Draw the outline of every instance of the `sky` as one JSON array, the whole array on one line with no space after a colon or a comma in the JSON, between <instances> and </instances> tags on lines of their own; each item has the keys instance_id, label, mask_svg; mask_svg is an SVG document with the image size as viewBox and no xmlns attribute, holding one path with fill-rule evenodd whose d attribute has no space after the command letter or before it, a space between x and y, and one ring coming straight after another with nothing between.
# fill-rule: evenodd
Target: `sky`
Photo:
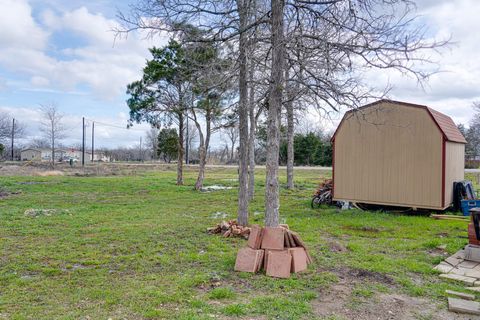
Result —
<instances>
[{"instance_id":1,"label":"sky","mask_svg":"<svg viewBox=\"0 0 480 320\"><path fill-rule=\"evenodd\" d=\"M54 103L65 116L63 121L68 130L64 144L77 144L81 142L82 117L86 117L89 131L91 120L99 121L96 127L96 146L112 147L118 145L134 146L149 127L145 124L135 125L132 130L123 129L128 119L125 90L127 84L140 78L142 69L149 56L148 47L165 45L166 36L149 39L133 32L125 39L115 39L113 30L118 24L115 13L128 10L129 1L111 0L82 1L78 0L0 0L0 113L7 113L27 126L25 141L39 136L40 105ZM369 72L365 77L367 83L380 87L390 84L394 87L388 96L393 99L428 105L451 116L455 122L467 124L473 115L472 102L480 100L480 60L477 55L480 50L480 36L476 30L480 30L480 0L417 0L417 7L421 20L428 28L428 35L438 38L452 37L453 43L447 48L441 50L441 55L435 57L441 68L441 72L432 76L424 88L418 85L416 80L396 73L377 71ZM342 114L333 115L331 120L323 120L311 112L309 120L328 130L335 128ZM213 142L214 146L222 143L218 136ZM116 127L101 124L112 124Z\"/></svg>"}]
</instances>

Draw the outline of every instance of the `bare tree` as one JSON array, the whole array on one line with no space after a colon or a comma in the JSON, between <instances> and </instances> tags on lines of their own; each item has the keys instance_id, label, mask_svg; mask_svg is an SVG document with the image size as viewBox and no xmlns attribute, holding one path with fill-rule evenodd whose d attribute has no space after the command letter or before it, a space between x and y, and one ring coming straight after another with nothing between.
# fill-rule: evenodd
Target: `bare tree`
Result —
<instances>
[{"instance_id":1,"label":"bare tree","mask_svg":"<svg viewBox=\"0 0 480 320\"><path fill-rule=\"evenodd\" d=\"M151 152L151 156L153 160L157 159L158 157L157 153L158 147L158 139L159 129L155 127L151 127L149 131L147 131L146 138L146 143L149 147Z\"/></svg>"},{"instance_id":2,"label":"bare tree","mask_svg":"<svg viewBox=\"0 0 480 320\"><path fill-rule=\"evenodd\" d=\"M55 156L56 144L62 139L66 137L66 129L63 125L63 114L59 112L58 107L53 103L49 104L41 105L40 110L43 120L41 121L41 125L40 130L43 134L45 138L49 141L51 152L51 164L53 168L55 164Z\"/></svg>"},{"instance_id":3,"label":"bare tree","mask_svg":"<svg viewBox=\"0 0 480 320\"><path fill-rule=\"evenodd\" d=\"M5 113L0 115L0 144L4 145L3 152L6 159L8 154L12 155L12 143L17 139L24 137L26 128L24 124L15 119L11 114ZM2 158L1 154L0 158Z\"/></svg>"},{"instance_id":4,"label":"bare tree","mask_svg":"<svg viewBox=\"0 0 480 320\"><path fill-rule=\"evenodd\" d=\"M222 139L226 142L225 146L228 151L229 149L229 154L227 162L232 164L235 160L235 151L239 136L238 125L234 125L224 129L223 132L224 135Z\"/></svg>"},{"instance_id":5,"label":"bare tree","mask_svg":"<svg viewBox=\"0 0 480 320\"><path fill-rule=\"evenodd\" d=\"M448 42L442 41L438 42L427 37L422 25L414 18L414 2L409 0L294 0L286 2L282 0L261 1L251 0L193 0L187 3L181 0L143 0L136 6L132 17L119 16L128 26L125 32L140 28L150 30L152 35L162 31L181 32L186 23L190 23L212 36L200 40L219 42L235 48L231 53L238 59L234 69L238 77L239 153L239 191L238 222L243 225L248 223L247 167L248 144L253 144L252 127L248 127L249 119L253 119L248 97L248 87L262 88L254 95L257 108L263 103L268 111L267 175L265 196L266 224L273 226L278 223L279 204L278 171L279 125L282 105L292 102L287 111L287 120L290 119L290 133L288 137L292 140L294 129L292 118L293 111L310 106L328 112L337 112L342 108L356 108L368 99L385 95L389 88L372 88L365 84L361 76L363 71L375 68L382 70L391 69L414 76L421 83L435 70L424 68L431 63L428 53ZM249 80L249 59L254 61L255 76ZM292 166L288 167L293 176ZM294 152L290 152L292 162ZM284 80L288 70L288 79ZM283 95L286 86L287 95Z\"/></svg>"},{"instance_id":6,"label":"bare tree","mask_svg":"<svg viewBox=\"0 0 480 320\"><path fill-rule=\"evenodd\" d=\"M189 155L189 159L192 159L193 151L195 146L198 141L199 136L197 128L195 124L190 122L188 124L188 134L186 137L186 144L188 145Z\"/></svg>"}]
</instances>

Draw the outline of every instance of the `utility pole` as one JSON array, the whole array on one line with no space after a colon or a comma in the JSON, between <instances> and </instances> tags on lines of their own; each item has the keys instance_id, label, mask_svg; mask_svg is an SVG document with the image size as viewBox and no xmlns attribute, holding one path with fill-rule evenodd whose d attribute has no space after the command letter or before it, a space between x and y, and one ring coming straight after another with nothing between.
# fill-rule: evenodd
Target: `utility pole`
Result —
<instances>
[{"instance_id":1,"label":"utility pole","mask_svg":"<svg viewBox=\"0 0 480 320\"><path fill-rule=\"evenodd\" d=\"M85 119L86 118L82 117L82 168L85 164Z\"/></svg>"},{"instance_id":2,"label":"utility pole","mask_svg":"<svg viewBox=\"0 0 480 320\"><path fill-rule=\"evenodd\" d=\"M92 160L92 164L94 160L94 131L95 125L94 127L94 122L92 122L92 139L91 146Z\"/></svg>"},{"instance_id":3,"label":"utility pole","mask_svg":"<svg viewBox=\"0 0 480 320\"><path fill-rule=\"evenodd\" d=\"M186 157L186 161L185 161L188 166L189 162L189 120L188 115L187 113L187 117L186 134L186 154L185 152Z\"/></svg>"},{"instance_id":4,"label":"utility pole","mask_svg":"<svg viewBox=\"0 0 480 320\"><path fill-rule=\"evenodd\" d=\"M11 141L11 160L14 161L14 141L15 125L15 118L13 118L12 124Z\"/></svg>"}]
</instances>

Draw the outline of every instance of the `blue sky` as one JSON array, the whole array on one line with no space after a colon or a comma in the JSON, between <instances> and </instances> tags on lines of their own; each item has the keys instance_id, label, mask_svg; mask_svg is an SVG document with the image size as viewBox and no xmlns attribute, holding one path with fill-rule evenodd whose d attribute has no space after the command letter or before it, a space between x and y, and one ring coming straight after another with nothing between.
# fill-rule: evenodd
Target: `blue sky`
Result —
<instances>
[{"instance_id":1,"label":"blue sky","mask_svg":"<svg viewBox=\"0 0 480 320\"><path fill-rule=\"evenodd\" d=\"M0 0L0 112L8 113L27 125L27 139L38 137L39 105L54 102L65 115L65 122L70 131L66 144L79 143L81 135L81 116L123 126L128 118L128 109L125 103L125 88L128 83L141 77L141 70L148 56L148 48L154 45L160 46L166 42L166 36L147 40L140 34L132 34L127 38L114 42L114 35L110 30L118 24L115 17L117 10L128 10L129 1L98 0L94 1L28 0ZM480 9L480 0L424 0L417 2L422 19L428 26L432 37L443 37L452 35L455 44L442 52L438 59L444 72L434 76L424 90L418 87L414 80L396 73L373 71L365 76L368 83L381 87L388 82L395 86L391 93L391 98L417 103L423 103L448 114L458 123L466 123L472 116L471 102L480 100L480 62L476 55L480 48L480 37L476 32L480 27L480 19L476 16ZM137 143L139 137L148 129L148 125L137 125L133 131L98 127L98 146L132 145ZM312 112L310 121L330 129L334 128L341 116L336 114L331 121L321 120ZM216 137L213 144L221 144L221 139Z\"/></svg>"}]
</instances>

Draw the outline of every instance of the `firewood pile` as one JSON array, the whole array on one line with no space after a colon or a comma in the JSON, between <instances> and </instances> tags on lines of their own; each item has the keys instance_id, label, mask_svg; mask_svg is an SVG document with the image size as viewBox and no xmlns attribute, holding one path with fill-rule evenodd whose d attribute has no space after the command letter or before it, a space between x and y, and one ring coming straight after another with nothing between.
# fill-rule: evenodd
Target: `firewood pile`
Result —
<instances>
[{"instance_id":1,"label":"firewood pile","mask_svg":"<svg viewBox=\"0 0 480 320\"><path fill-rule=\"evenodd\" d=\"M258 272L263 268L268 276L280 278L289 278L292 272L297 273L307 269L308 264L312 263L312 259L308 252L304 243L298 234L290 230L287 225L281 225L278 227L261 227L257 225L252 225L248 240L247 247L241 248L237 255L235 267L235 271L250 272L254 273Z\"/></svg>"},{"instance_id":2,"label":"firewood pile","mask_svg":"<svg viewBox=\"0 0 480 320\"><path fill-rule=\"evenodd\" d=\"M328 179L326 180L320 184L315 193L312 200L312 207L319 206L317 205L324 204L332 204L332 199L333 181L332 179Z\"/></svg>"},{"instance_id":3,"label":"firewood pile","mask_svg":"<svg viewBox=\"0 0 480 320\"><path fill-rule=\"evenodd\" d=\"M227 221L223 221L214 227L206 229L209 234L220 234L224 237L242 237L248 240L251 230L249 227L245 227L238 224L236 220L231 220Z\"/></svg>"}]
</instances>

